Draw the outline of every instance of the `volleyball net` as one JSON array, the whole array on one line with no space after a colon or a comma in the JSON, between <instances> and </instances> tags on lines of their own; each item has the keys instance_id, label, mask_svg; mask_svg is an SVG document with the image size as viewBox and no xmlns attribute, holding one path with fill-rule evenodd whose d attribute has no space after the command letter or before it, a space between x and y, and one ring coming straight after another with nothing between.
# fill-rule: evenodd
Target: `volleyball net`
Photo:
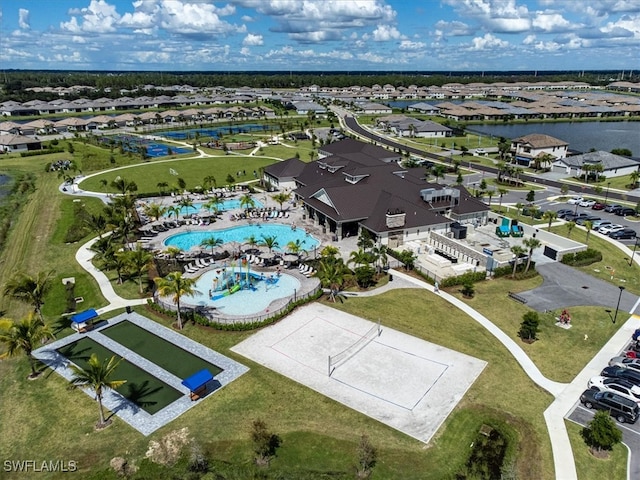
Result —
<instances>
[{"instance_id":1,"label":"volleyball net","mask_svg":"<svg viewBox=\"0 0 640 480\"><path fill-rule=\"evenodd\" d=\"M331 376L336 368L354 356L359 352L367 345L381 335L381 324L379 319L378 322L366 333L354 343L341 352L334 355L328 355L328 376Z\"/></svg>"}]
</instances>

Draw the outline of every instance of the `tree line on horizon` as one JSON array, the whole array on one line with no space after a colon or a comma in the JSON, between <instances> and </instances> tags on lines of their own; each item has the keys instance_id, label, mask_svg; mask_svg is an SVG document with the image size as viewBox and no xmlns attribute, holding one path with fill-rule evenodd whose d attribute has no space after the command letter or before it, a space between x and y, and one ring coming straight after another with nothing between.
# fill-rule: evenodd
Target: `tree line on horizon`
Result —
<instances>
[{"instance_id":1,"label":"tree line on horizon","mask_svg":"<svg viewBox=\"0 0 640 480\"><path fill-rule=\"evenodd\" d=\"M441 86L447 83L482 83L526 81L530 82L549 81L581 81L594 85L607 85L620 73L611 71L583 72L579 71L509 72L375 72L366 71L346 72L215 72L126 72L30 70L5 70L0 77L0 101L12 100L23 101L34 99L49 100L58 96L53 93L24 92L26 88L41 87L68 87L81 85L96 88L97 92L83 92L84 97L120 97L120 90L135 90L147 85L163 87L175 85L188 85L201 88L208 87L243 87L280 89L287 88L298 88L314 85L322 87L367 86L390 84L396 87L414 85L419 86ZM146 91L147 95L166 94L166 90ZM629 81L639 81L640 75L630 76Z\"/></svg>"}]
</instances>

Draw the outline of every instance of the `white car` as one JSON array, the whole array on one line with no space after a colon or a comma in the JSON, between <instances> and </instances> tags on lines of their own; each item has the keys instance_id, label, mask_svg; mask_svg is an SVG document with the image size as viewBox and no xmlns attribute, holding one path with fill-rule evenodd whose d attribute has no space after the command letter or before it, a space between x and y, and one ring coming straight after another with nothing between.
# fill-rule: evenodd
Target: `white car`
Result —
<instances>
[{"instance_id":1,"label":"white car","mask_svg":"<svg viewBox=\"0 0 640 480\"><path fill-rule=\"evenodd\" d=\"M610 378L601 376L591 377L587 384L589 389L595 389L604 392L612 392L624 397L640 403L640 388L627 380L619 378Z\"/></svg>"},{"instance_id":2,"label":"white car","mask_svg":"<svg viewBox=\"0 0 640 480\"><path fill-rule=\"evenodd\" d=\"M483 148L477 148L476 150L475 148L475 153L479 155L482 155L486 153L485 149Z\"/></svg>"},{"instance_id":3,"label":"white car","mask_svg":"<svg viewBox=\"0 0 640 480\"><path fill-rule=\"evenodd\" d=\"M620 230L626 227L623 226L618 224L611 224L609 225L605 225L598 228L599 232L605 235L607 235L612 232Z\"/></svg>"},{"instance_id":4,"label":"white car","mask_svg":"<svg viewBox=\"0 0 640 480\"><path fill-rule=\"evenodd\" d=\"M568 204L580 204L580 202L584 201L584 198L582 197L573 197L568 200L567 201Z\"/></svg>"},{"instance_id":5,"label":"white car","mask_svg":"<svg viewBox=\"0 0 640 480\"><path fill-rule=\"evenodd\" d=\"M584 200L580 202L577 204L581 207L591 207L596 204L595 200Z\"/></svg>"}]
</instances>

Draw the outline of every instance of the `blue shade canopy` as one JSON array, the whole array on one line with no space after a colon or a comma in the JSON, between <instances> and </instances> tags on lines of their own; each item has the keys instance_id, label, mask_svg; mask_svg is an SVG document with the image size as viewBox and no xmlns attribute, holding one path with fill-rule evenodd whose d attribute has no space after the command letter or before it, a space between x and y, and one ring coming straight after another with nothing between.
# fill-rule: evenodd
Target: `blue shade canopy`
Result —
<instances>
[{"instance_id":1,"label":"blue shade canopy","mask_svg":"<svg viewBox=\"0 0 640 480\"><path fill-rule=\"evenodd\" d=\"M199 371L187 378L180 382L191 391L194 391L203 386L214 378L208 369L204 369Z\"/></svg>"},{"instance_id":2,"label":"blue shade canopy","mask_svg":"<svg viewBox=\"0 0 640 480\"><path fill-rule=\"evenodd\" d=\"M95 318L99 316L95 309L89 309L75 315L71 317L71 322L74 323L83 323L87 321Z\"/></svg>"}]
</instances>

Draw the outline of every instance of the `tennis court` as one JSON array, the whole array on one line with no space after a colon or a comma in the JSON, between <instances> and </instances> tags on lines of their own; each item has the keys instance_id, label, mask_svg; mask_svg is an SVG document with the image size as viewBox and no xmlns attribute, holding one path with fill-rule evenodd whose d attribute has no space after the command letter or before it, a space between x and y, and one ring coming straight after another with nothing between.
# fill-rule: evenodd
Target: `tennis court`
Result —
<instances>
[{"instance_id":1,"label":"tennis court","mask_svg":"<svg viewBox=\"0 0 640 480\"><path fill-rule=\"evenodd\" d=\"M358 411L426 443L435 433L485 367L486 362L403 333L320 304L312 304L299 309L276 324L264 329L232 348L236 352L245 356Z\"/></svg>"}]
</instances>

